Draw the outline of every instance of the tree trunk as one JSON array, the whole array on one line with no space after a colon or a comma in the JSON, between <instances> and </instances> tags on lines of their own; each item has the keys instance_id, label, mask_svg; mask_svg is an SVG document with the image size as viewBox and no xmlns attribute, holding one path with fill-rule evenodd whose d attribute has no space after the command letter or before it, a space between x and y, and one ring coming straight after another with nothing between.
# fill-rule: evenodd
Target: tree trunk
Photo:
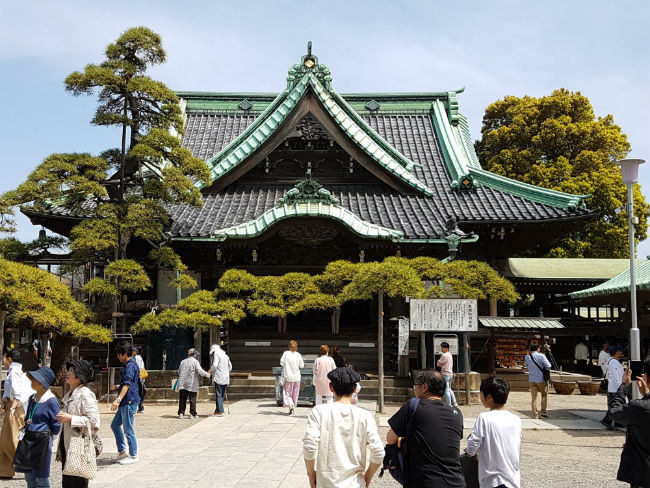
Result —
<instances>
[{"instance_id":1,"label":"tree trunk","mask_svg":"<svg viewBox=\"0 0 650 488\"><path fill-rule=\"evenodd\" d=\"M66 362L70 360L71 356L71 347L77 344L77 339L70 336L57 335L53 340L51 362L51 368L57 377L56 385L61 385L64 377L60 375L61 369L65 367Z\"/></svg>"},{"instance_id":2,"label":"tree trunk","mask_svg":"<svg viewBox=\"0 0 650 488\"><path fill-rule=\"evenodd\" d=\"M384 413L384 345L383 316L384 318L383 305L383 299L384 297L383 290L378 291L378 315L377 319L378 337L378 383L379 394L378 409L379 413Z\"/></svg>"},{"instance_id":3,"label":"tree trunk","mask_svg":"<svg viewBox=\"0 0 650 488\"><path fill-rule=\"evenodd\" d=\"M5 324L5 320L7 312L5 311L0 311L0 353L4 355L4 338Z\"/></svg>"}]
</instances>

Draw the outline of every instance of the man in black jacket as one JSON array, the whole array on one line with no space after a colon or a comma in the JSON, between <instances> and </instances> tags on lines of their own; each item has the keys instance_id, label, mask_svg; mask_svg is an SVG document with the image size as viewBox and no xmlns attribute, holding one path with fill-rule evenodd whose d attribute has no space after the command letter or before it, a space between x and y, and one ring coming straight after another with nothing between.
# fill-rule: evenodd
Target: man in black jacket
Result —
<instances>
[{"instance_id":1,"label":"man in black jacket","mask_svg":"<svg viewBox=\"0 0 650 488\"><path fill-rule=\"evenodd\" d=\"M618 424L627 425L626 439L617 476L618 480L630 483L632 488L650 488L650 359L646 359L644 363L644 374L640 375L637 382L642 398L638 400L632 400L628 404L627 400L631 395L631 371L627 370L623 378L623 382L612 402L609 411L610 418Z\"/></svg>"}]
</instances>

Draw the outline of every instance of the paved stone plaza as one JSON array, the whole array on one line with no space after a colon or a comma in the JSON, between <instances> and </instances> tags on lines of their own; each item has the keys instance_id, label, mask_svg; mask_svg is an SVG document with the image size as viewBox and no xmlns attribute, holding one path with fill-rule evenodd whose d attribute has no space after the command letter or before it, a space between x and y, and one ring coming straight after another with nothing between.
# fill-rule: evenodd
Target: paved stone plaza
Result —
<instances>
[{"instance_id":1,"label":"paved stone plaza","mask_svg":"<svg viewBox=\"0 0 650 488\"><path fill-rule=\"evenodd\" d=\"M140 462L132 467L112 464L111 457L117 452L108 426L112 417L106 405L102 405L102 434L105 450L99 461L101 468L91 487L100 488L132 486L139 487L291 488L308 486L302 456L302 441L309 407L300 407L295 415L288 416L269 399L239 401L230 405L231 414L218 419L208 416L213 406L209 403L199 403L198 410L202 417L198 420L180 420L175 417L176 406L170 405L148 406L145 414L136 417L136 430L139 436ZM511 410L522 417L524 432L521 455L522 487L623 487L614 479L625 433L606 431L597 421L603 414L604 396L594 397L549 395L549 418L545 420L530 419L528 392L513 392L509 402ZM465 417L465 438L469 435L475 416L483 410L481 406L462 407ZM377 414L381 436L386 437L388 416L399 407L391 404L385 415ZM60 463L53 463L52 487L60 487ZM400 486L389 478L381 480L375 478L372 485L380 488ZM25 481L0 481L1 488L25 487ZM371 408L375 405L369 401L365 406Z\"/></svg>"}]
</instances>

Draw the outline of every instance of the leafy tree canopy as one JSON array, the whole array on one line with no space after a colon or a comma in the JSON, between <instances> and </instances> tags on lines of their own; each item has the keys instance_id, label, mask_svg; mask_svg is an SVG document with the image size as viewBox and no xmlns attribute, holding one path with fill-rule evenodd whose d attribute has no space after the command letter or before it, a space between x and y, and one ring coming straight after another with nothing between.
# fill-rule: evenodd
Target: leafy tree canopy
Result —
<instances>
[{"instance_id":1,"label":"leafy tree canopy","mask_svg":"<svg viewBox=\"0 0 650 488\"><path fill-rule=\"evenodd\" d=\"M0 312L4 312L4 324L16 327L33 328L102 343L111 342L111 331L92 322L92 315L85 305L73 299L67 286L59 281L54 275L38 268L0 258Z\"/></svg>"},{"instance_id":2,"label":"leafy tree canopy","mask_svg":"<svg viewBox=\"0 0 650 488\"><path fill-rule=\"evenodd\" d=\"M561 89L541 98L508 96L492 104L486 109L481 132L482 138L474 144L483 168L520 181L547 188L574 194L588 194L587 207L601 210L601 217L596 221L589 223L584 231L551 244L539 253L557 257L629 258L628 239L628 222L626 213L616 214L614 210L627 202L627 194L616 161L625 158L631 148L626 136L615 123L612 116L596 117L590 101L578 92ZM640 219L635 228L637 243L647 238L647 222L649 207L636 184L634 191L635 213Z\"/></svg>"},{"instance_id":3,"label":"leafy tree canopy","mask_svg":"<svg viewBox=\"0 0 650 488\"><path fill-rule=\"evenodd\" d=\"M185 133L178 97L161 82L151 79L146 73L149 68L165 61L166 55L159 35L144 26L128 30L106 49L103 63L87 65L83 72L72 72L65 80L66 89L75 96L97 94L99 104L91 123L102 126L116 126L122 129L121 145L98 156L75 153L49 155L15 191L9 192L0 198L0 226L10 227L8 212L14 205L30 203L37 211L46 211L54 204L86 218L71 231L71 249L79 263L91 260L109 260L105 277L95 278L86 288L86 292L113 296L114 307L124 302L118 298L125 293L149 288L150 281L143 267L127 259L126 248L133 239L140 239L152 245L150 261L162 269L178 273L171 286L186 288L196 287L196 281L187 274L187 269L172 249L166 246L163 233L171 222L165 207L167 203L186 203L197 206L202 205L201 194L195 184L198 179L210 184L211 178L207 165L181 146L179 135Z\"/></svg>"}]
</instances>

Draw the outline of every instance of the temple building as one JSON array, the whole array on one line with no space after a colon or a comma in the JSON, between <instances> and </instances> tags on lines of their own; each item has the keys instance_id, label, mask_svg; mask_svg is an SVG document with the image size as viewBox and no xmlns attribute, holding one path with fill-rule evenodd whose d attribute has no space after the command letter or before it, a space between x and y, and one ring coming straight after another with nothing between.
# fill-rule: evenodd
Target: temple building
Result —
<instances>
[{"instance_id":1,"label":"temple building","mask_svg":"<svg viewBox=\"0 0 650 488\"><path fill-rule=\"evenodd\" d=\"M311 44L303 58L289 69L284 90L280 94L178 92L186 123L182 144L209 164L214 182L201 186L204 202L202 209L180 204L170 209L172 224L167 233L173 246L196 276L202 289L213 289L226 268L241 268L257 275L277 275L292 271L318 273L332 260L377 261L389 256L477 259L493 264L583 228L598 212L585 208L586 195L571 195L522 183L482 169L474 149L467 120L458 108L461 90L423 93L365 93L339 94L333 87L333 73L311 53ZM275 320L250 318L229 330L229 348L236 369L265 370L276 363L288 339L298 339L302 351L315 352L319 343L338 343L358 370L376 371L374 306L370 302L344 305L338 334L332 333L329 312L312 312L289 317L287 333L277 333ZM173 337L155 333L139 342L148 342L148 361L152 368L160 367L162 351L179 359L192 339L177 332ZM53 211L49 214L28 214L33 223L66 234L75 221ZM164 288L161 275L151 293L138 296L166 303L176 300L175 291ZM202 342L207 357L208 340Z\"/></svg>"}]
</instances>

